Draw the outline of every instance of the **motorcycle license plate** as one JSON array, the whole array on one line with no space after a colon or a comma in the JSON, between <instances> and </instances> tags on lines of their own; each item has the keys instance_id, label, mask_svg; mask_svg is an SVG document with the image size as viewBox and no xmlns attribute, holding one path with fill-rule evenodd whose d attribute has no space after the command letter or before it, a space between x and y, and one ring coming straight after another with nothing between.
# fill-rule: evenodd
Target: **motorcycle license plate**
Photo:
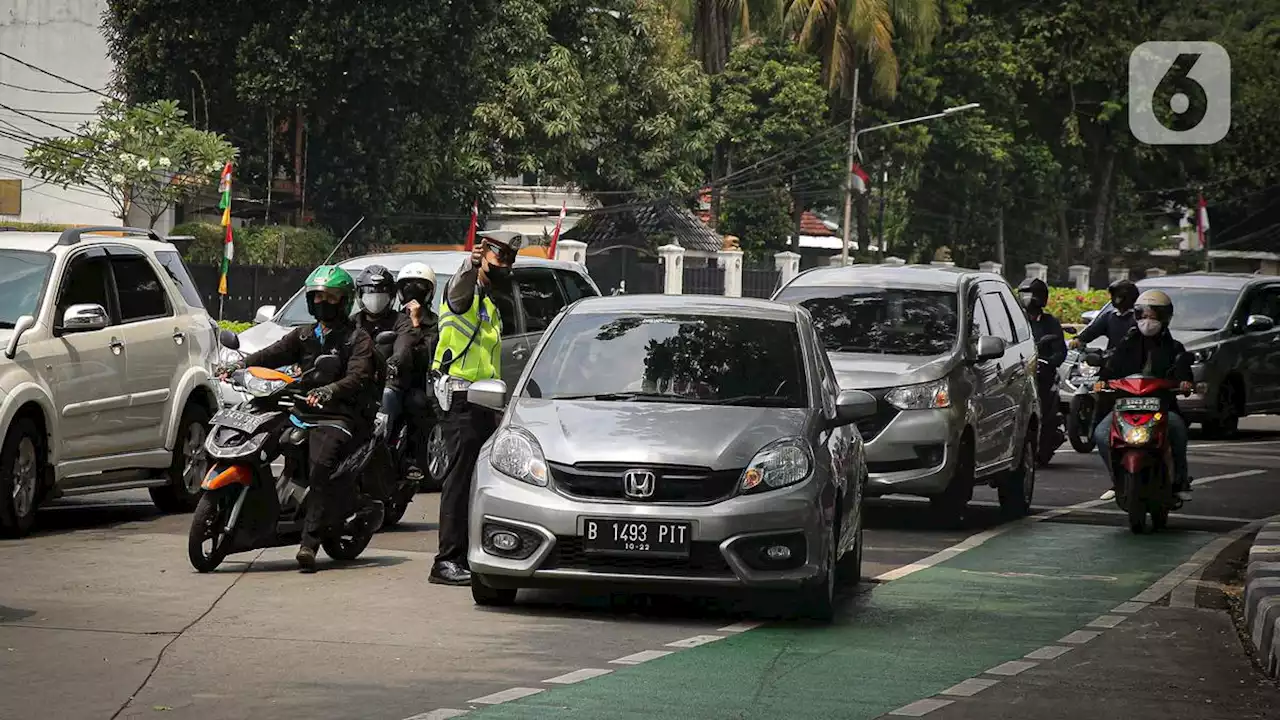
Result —
<instances>
[{"instance_id":1,"label":"motorcycle license plate","mask_svg":"<svg viewBox=\"0 0 1280 720\"><path fill-rule=\"evenodd\" d=\"M1119 399L1115 402L1115 411L1124 411L1155 412L1161 410L1161 403L1159 398L1153 397L1130 397Z\"/></svg>"},{"instance_id":2,"label":"motorcycle license plate","mask_svg":"<svg viewBox=\"0 0 1280 720\"><path fill-rule=\"evenodd\" d=\"M252 433L278 413L254 414L232 409L222 409L211 418L211 425L226 427L245 433Z\"/></svg>"}]
</instances>

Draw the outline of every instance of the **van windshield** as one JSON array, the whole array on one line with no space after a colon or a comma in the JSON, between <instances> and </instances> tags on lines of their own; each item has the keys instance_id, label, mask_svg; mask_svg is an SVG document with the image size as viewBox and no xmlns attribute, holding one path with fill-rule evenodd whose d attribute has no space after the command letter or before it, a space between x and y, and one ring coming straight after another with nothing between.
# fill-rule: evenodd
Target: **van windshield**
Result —
<instances>
[{"instance_id":1,"label":"van windshield","mask_svg":"<svg viewBox=\"0 0 1280 720\"><path fill-rule=\"evenodd\" d=\"M0 250L0 328L14 328L17 319L25 315L37 315L40 299L52 266L53 255L43 252L16 250Z\"/></svg>"},{"instance_id":2,"label":"van windshield","mask_svg":"<svg viewBox=\"0 0 1280 720\"><path fill-rule=\"evenodd\" d=\"M828 351L904 355L935 356L950 352L958 335L956 292L900 288L811 286L786 288L774 299L802 306L810 312L819 337Z\"/></svg>"}]
</instances>

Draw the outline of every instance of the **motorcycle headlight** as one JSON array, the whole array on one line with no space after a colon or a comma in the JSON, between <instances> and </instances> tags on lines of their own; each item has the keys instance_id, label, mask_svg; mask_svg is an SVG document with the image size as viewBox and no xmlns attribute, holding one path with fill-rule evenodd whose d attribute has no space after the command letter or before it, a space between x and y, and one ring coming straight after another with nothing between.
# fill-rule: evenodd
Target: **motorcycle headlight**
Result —
<instances>
[{"instance_id":1,"label":"motorcycle headlight","mask_svg":"<svg viewBox=\"0 0 1280 720\"><path fill-rule=\"evenodd\" d=\"M263 397L271 395L277 392L287 384L284 380L271 380L258 377L248 372L244 372L239 375L239 385L248 393L256 397Z\"/></svg>"},{"instance_id":2,"label":"motorcycle headlight","mask_svg":"<svg viewBox=\"0 0 1280 720\"><path fill-rule=\"evenodd\" d=\"M542 451L536 439L525 430L515 427L507 427L499 432L493 443L490 455L490 464L493 469L512 478L537 486L545 487L548 483L548 468Z\"/></svg>"},{"instance_id":3,"label":"motorcycle headlight","mask_svg":"<svg viewBox=\"0 0 1280 720\"><path fill-rule=\"evenodd\" d=\"M807 442L800 438L786 438L773 442L763 448L754 456L742 475L739 486L743 492L764 491L780 488L800 483L809 477L813 468L812 452Z\"/></svg>"},{"instance_id":4,"label":"motorcycle headlight","mask_svg":"<svg viewBox=\"0 0 1280 720\"><path fill-rule=\"evenodd\" d=\"M1098 366L1083 364L1077 365L1080 376L1086 378L1091 378L1097 376L1100 370Z\"/></svg>"},{"instance_id":5,"label":"motorcycle headlight","mask_svg":"<svg viewBox=\"0 0 1280 720\"><path fill-rule=\"evenodd\" d=\"M950 407L949 385L946 379L932 382L895 388L885 395L885 401L900 410L933 409Z\"/></svg>"},{"instance_id":6,"label":"motorcycle headlight","mask_svg":"<svg viewBox=\"0 0 1280 720\"><path fill-rule=\"evenodd\" d=\"M1150 439L1150 432L1148 428L1143 426L1132 426L1125 429L1124 434L1124 439L1127 444L1134 445L1145 445Z\"/></svg>"}]
</instances>

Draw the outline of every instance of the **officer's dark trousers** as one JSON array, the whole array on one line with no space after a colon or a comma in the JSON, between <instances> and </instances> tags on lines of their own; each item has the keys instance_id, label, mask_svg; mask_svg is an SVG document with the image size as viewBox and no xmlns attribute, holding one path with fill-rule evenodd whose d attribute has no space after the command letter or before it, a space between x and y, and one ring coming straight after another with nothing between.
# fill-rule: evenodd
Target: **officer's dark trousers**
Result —
<instances>
[{"instance_id":1,"label":"officer's dark trousers","mask_svg":"<svg viewBox=\"0 0 1280 720\"><path fill-rule=\"evenodd\" d=\"M309 465L309 490L306 500L306 511L301 544L317 550L322 540L328 535L339 528L354 509L356 500L355 486L352 478L333 478L333 471L340 462L342 450L350 443L350 436L337 428L321 426L310 429L308 437Z\"/></svg>"},{"instance_id":2,"label":"officer's dark trousers","mask_svg":"<svg viewBox=\"0 0 1280 720\"><path fill-rule=\"evenodd\" d=\"M496 429L497 417L492 411L467 403L465 392L454 393L450 409L441 420L443 433L452 463L444 479L440 500L439 547L436 562L452 561L465 566L468 543L468 522L471 487L479 450Z\"/></svg>"}]
</instances>

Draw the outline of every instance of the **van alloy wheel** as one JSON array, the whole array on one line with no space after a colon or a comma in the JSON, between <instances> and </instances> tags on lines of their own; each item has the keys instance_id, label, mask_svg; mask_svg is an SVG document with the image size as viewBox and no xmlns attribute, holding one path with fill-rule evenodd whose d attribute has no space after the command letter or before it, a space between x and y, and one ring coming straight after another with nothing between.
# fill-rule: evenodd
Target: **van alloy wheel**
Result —
<instances>
[{"instance_id":1,"label":"van alloy wheel","mask_svg":"<svg viewBox=\"0 0 1280 720\"><path fill-rule=\"evenodd\" d=\"M39 483L38 455L35 443L30 437L24 437L19 441L17 455L13 470L13 504L14 512L20 517L25 517L34 511L35 500Z\"/></svg>"}]
</instances>

